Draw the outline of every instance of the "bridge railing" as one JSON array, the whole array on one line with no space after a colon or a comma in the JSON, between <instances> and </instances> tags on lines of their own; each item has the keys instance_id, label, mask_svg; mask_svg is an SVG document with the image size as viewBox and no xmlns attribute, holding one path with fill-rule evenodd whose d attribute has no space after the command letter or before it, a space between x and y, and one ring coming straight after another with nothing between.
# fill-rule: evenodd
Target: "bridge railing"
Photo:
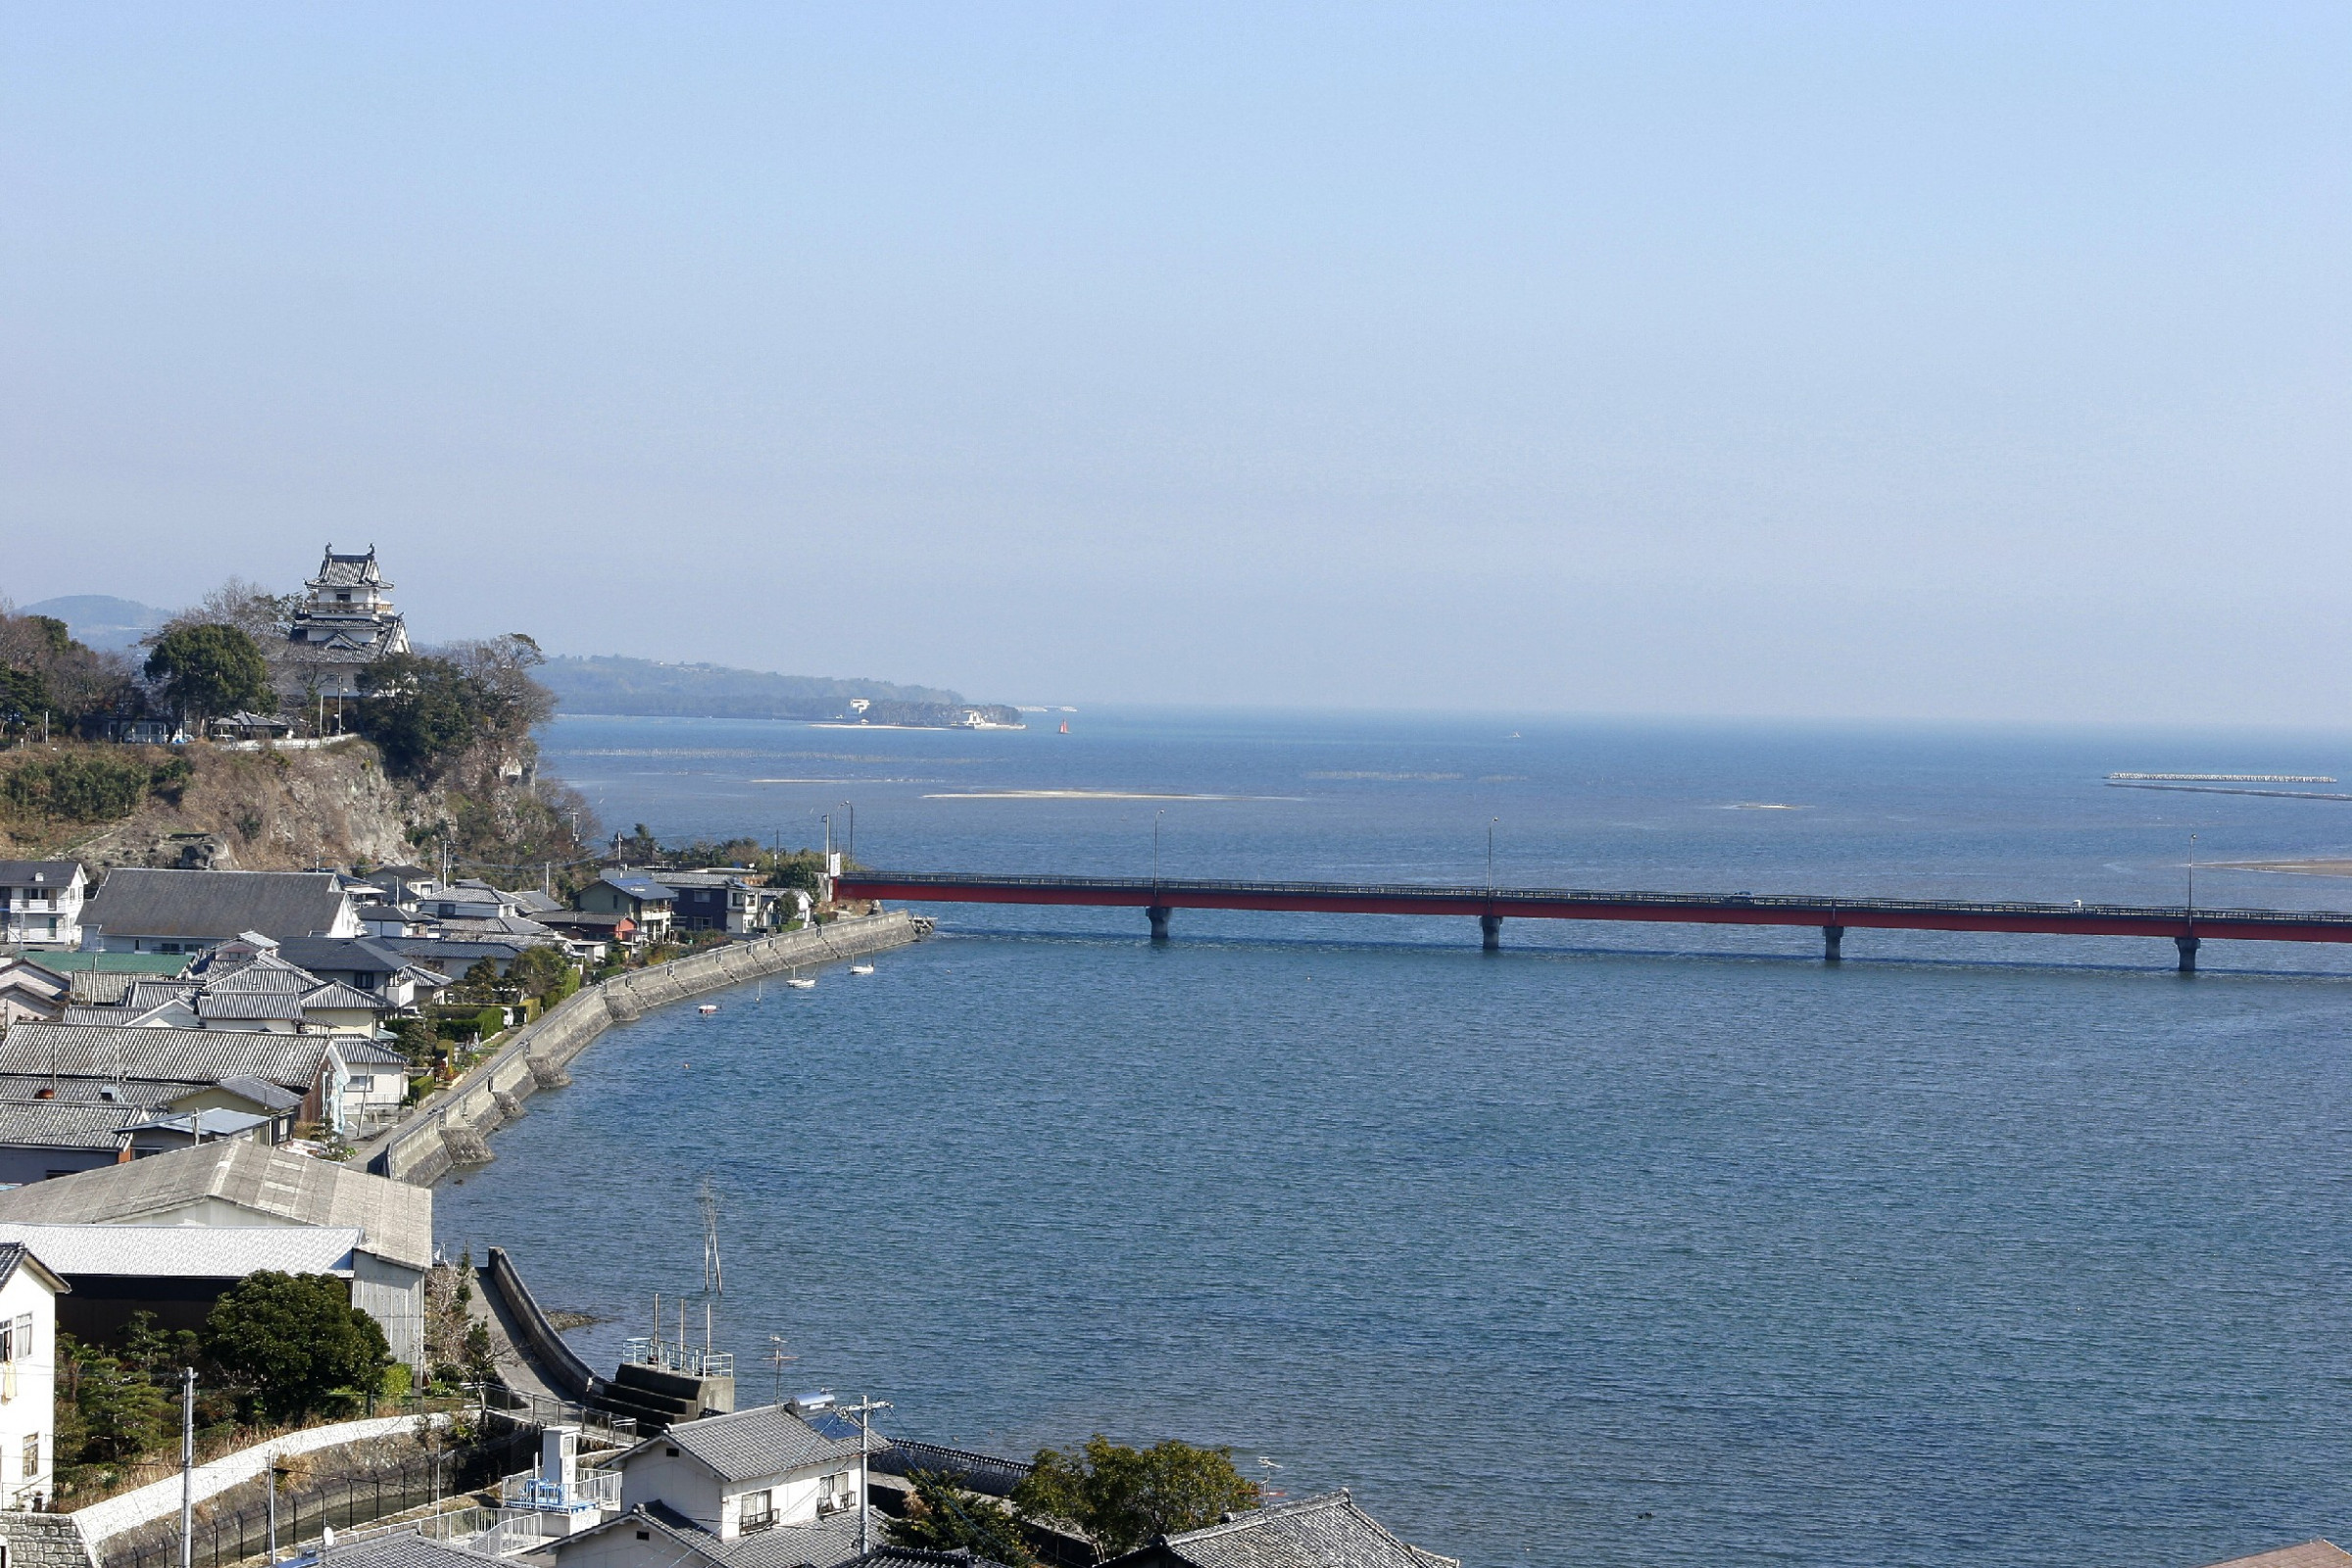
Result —
<instances>
[{"instance_id":1,"label":"bridge railing","mask_svg":"<svg viewBox=\"0 0 2352 1568\"><path fill-rule=\"evenodd\" d=\"M1744 893L1717 894L1407 884L1024 875L1020 874L865 872L838 879L846 887L896 887L898 897L920 897L913 889L991 889L1267 898L1366 899L1456 904L1466 901L1491 903L1503 912L1512 905L1583 904L1716 909L1749 907L1835 915L1840 911L1969 914L2092 919L2176 919L2191 913L2185 906L2019 901L1976 901ZM2197 923L2352 925L2352 912L2233 907L2197 907L2192 914Z\"/></svg>"}]
</instances>

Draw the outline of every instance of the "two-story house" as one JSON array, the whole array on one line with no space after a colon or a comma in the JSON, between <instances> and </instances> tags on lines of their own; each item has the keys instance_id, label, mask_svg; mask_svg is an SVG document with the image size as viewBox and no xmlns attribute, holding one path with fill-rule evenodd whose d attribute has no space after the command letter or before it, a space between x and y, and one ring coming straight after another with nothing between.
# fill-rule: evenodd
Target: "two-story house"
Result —
<instances>
[{"instance_id":1,"label":"two-story house","mask_svg":"<svg viewBox=\"0 0 2352 1568\"><path fill-rule=\"evenodd\" d=\"M56 1458L54 1402L57 1296L70 1287L22 1243L0 1244L0 1506L18 1510L45 1503L51 1497Z\"/></svg>"},{"instance_id":2,"label":"two-story house","mask_svg":"<svg viewBox=\"0 0 2352 1568\"><path fill-rule=\"evenodd\" d=\"M677 929L693 931L724 931L741 936L773 930L782 891L754 884L745 875L730 871L663 872L662 885L674 891L673 923Z\"/></svg>"},{"instance_id":3,"label":"two-story house","mask_svg":"<svg viewBox=\"0 0 2352 1568\"><path fill-rule=\"evenodd\" d=\"M765 1406L676 1424L620 1456L622 1510L618 1516L553 1545L559 1568L667 1568L691 1553L723 1564L758 1554L761 1561L838 1563L855 1556L860 1493L860 1434L855 1422L826 1408L802 1409L790 1404ZM770 1533L791 1544L766 1551Z\"/></svg>"},{"instance_id":4,"label":"two-story house","mask_svg":"<svg viewBox=\"0 0 2352 1568\"><path fill-rule=\"evenodd\" d=\"M81 919L87 885L84 870L77 862L58 860L0 860L0 942L15 946L72 950L81 945Z\"/></svg>"},{"instance_id":5,"label":"two-story house","mask_svg":"<svg viewBox=\"0 0 2352 1568\"><path fill-rule=\"evenodd\" d=\"M667 940L674 918L677 893L665 884L640 874L612 871L581 892L576 902L579 909L624 915L634 921L641 935L653 944Z\"/></svg>"}]
</instances>

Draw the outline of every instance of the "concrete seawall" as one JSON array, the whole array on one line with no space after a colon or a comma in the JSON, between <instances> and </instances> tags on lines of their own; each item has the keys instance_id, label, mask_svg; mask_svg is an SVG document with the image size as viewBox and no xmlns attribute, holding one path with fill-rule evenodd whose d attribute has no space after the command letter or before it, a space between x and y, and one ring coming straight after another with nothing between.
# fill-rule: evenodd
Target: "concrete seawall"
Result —
<instances>
[{"instance_id":1,"label":"concrete seawall","mask_svg":"<svg viewBox=\"0 0 2352 1568\"><path fill-rule=\"evenodd\" d=\"M487 1135L520 1113L521 1102L539 1089L568 1083L565 1066L614 1022L634 1022L648 1010L798 967L858 957L913 942L929 928L904 911L897 910L719 948L625 974L580 991L520 1031L494 1054L402 1123L362 1147L361 1161L371 1173L428 1186L456 1166L489 1159Z\"/></svg>"}]
</instances>

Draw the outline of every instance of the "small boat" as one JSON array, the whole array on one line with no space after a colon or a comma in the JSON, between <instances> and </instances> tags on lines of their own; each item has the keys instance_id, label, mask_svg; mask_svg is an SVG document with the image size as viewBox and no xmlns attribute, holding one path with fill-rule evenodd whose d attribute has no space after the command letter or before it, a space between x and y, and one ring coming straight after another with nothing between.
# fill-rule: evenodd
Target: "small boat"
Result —
<instances>
[{"instance_id":1,"label":"small boat","mask_svg":"<svg viewBox=\"0 0 2352 1568\"><path fill-rule=\"evenodd\" d=\"M1065 735L1070 733L1069 722L1065 719L1059 725L1058 733Z\"/></svg>"},{"instance_id":2,"label":"small boat","mask_svg":"<svg viewBox=\"0 0 2352 1568\"><path fill-rule=\"evenodd\" d=\"M789 974L784 982L788 987L801 990L813 989L816 983L813 979L799 976L796 971Z\"/></svg>"},{"instance_id":3,"label":"small boat","mask_svg":"<svg viewBox=\"0 0 2352 1568\"><path fill-rule=\"evenodd\" d=\"M849 971L852 975L860 976L872 975L875 971L874 965L869 962L853 964Z\"/></svg>"},{"instance_id":4,"label":"small boat","mask_svg":"<svg viewBox=\"0 0 2352 1568\"><path fill-rule=\"evenodd\" d=\"M698 1012L706 1016L717 1013L719 1009L717 1004L699 1004Z\"/></svg>"}]
</instances>

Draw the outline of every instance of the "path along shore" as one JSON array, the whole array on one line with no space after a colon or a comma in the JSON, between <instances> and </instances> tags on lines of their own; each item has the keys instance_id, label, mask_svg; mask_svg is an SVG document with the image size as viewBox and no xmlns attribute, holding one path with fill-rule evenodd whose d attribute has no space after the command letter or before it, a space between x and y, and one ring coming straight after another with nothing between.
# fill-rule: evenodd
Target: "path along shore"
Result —
<instances>
[{"instance_id":1,"label":"path along shore","mask_svg":"<svg viewBox=\"0 0 2352 1568\"><path fill-rule=\"evenodd\" d=\"M911 943L929 932L930 922L894 910L717 948L585 987L516 1033L493 1054L396 1125L360 1145L352 1159L355 1167L426 1187L457 1166L488 1161L487 1135L520 1114L522 1101L538 1090L568 1084L567 1064L614 1022L633 1022L649 1010L801 966L850 959Z\"/></svg>"}]
</instances>

